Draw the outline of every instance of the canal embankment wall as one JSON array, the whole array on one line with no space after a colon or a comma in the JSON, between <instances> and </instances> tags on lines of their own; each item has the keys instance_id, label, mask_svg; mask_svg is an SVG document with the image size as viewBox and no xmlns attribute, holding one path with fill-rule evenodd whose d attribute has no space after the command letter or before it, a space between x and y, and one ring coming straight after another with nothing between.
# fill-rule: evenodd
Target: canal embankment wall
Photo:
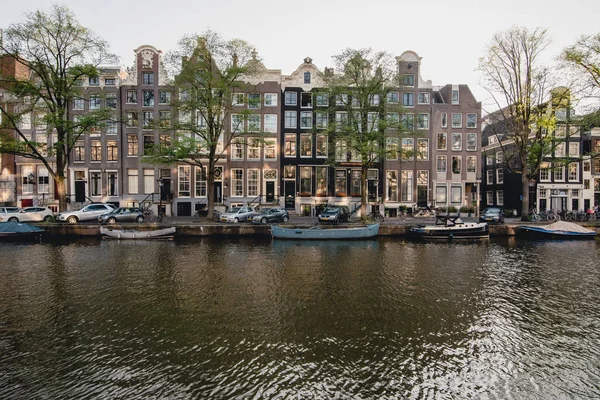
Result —
<instances>
[{"instance_id":1,"label":"canal embankment wall","mask_svg":"<svg viewBox=\"0 0 600 400\"><path fill-rule=\"evenodd\" d=\"M266 225L236 224L175 222L164 224L124 224L112 227L115 229L133 229L142 231L158 229L170 226L176 226L176 236L189 237L224 236L257 237L270 236L270 227ZM77 236L86 237L101 236L99 225L89 224L62 224L55 223L39 225L45 230L45 236L58 237ZM417 224L381 224L378 236L406 236L411 228ZM519 224L490 225L490 237L514 236ZM585 227L600 233L600 226L585 223ZM301 227L308 227L311 225L293 225Z\"/></svg>"}]
</instances>

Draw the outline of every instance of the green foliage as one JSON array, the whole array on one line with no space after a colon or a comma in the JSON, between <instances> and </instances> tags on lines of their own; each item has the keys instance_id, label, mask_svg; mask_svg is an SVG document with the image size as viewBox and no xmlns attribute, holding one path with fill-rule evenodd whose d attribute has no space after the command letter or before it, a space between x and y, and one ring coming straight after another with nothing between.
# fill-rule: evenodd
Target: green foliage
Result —
<instances>
[{"instance_id":1,"label":"green foliage","mask_svg":"<svg viewBox=\"0 0 600 400\"><path fill-rule=\"evenodd\" d=\"M91 112L75 122L70 121L68 111L72 100L83 95L79 84L82 78L97 75L99 64L113 64L118 58L108 52L108 45L87 28L79 24L74 15L67 7L55 5L48 12L36 11L27 14L24 22L14 24L5 29L1 50L6 60L14 60L19 68L16 74L0 76L0 85L6 88L5 101L0 104L0 110L6 119L5 126L15 131L18 139L2 141L2 151L40 160L54 178L58 186L59 205L62 210L66 207L66 197L64 187L64 178L69 154L78 138L106 120L117 117L106 110ZM40 135L37 130L46 132L45 140L34 141L21 131L20 123L26 119L45 126L45 130L36 129L36 138ZM57 137L50 149L44 143L51 143L50 138L54 133Z\"/></svg>"}]
</instances>

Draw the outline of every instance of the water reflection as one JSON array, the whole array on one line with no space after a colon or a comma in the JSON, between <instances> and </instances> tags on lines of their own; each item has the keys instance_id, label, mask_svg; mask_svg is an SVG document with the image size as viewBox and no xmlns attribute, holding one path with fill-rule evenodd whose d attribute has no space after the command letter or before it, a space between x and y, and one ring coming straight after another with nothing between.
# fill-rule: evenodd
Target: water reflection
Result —
<instances>
[{"instance_id":1,"label":"water reflection","mask_svg":"<svg viewBox=\"0 0 600 400\"><path fill-rule=\"evenodd\" d=\"M168 242L87 241L58 245L0 245L0 251L6 261L0 267L0 398L472 398L591 398L600 396L600 365L599 256L597 242L528 243L509 240L471 244L413 243L387 239L350 242L309 242L233 239L205 239Z\"/></svg>"}]
</instances>

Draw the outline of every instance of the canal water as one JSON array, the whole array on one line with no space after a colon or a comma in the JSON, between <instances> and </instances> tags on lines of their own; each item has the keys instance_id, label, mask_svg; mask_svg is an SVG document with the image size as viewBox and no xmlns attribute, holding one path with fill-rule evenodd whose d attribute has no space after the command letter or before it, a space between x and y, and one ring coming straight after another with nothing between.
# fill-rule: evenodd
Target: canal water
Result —
<instances>
[{"instance_id":1,"label":"canal water","mask_svg":"<svg viewBox=\"0 0 600 400\"><path fill-rule=\"evenodd\" d=\"M189 241L149 242L92 241L32 245L0 244L0 399L467 399L600 399L600 247L598 242L520 242L510 239L472 244L417 244L392 239L335 243L206 239Z\"/></svg>"}]
</instances>

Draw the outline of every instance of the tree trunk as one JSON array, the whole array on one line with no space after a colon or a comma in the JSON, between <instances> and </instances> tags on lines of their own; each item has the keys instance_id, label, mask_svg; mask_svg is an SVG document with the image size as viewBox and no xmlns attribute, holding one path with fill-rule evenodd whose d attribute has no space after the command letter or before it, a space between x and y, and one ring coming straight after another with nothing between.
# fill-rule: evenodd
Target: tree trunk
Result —
<instances>
[{"instance_id":1,"label":"tree trunk","mask_svg":"<svg viewBox=\"0 0 600 400\"><path fill-rule=\"evenodd\" d=\"M66 183L65 177L61 176L55 176L54 179L56 183L56 187L57 193L56 193L59 203L59 212L68 210L67 209Z\"/></svg>"},{"instance_id":2,"label":"tree trunk","mask_svg":"<svg viewBox=\"0 0 600 400\"><path fill-rule=\"evenodd\" d=\"M367 197L368 193L367 180L367 167L363 165L361 169L361 217L362 221L367 219Z\"/></svg>"},{"instance_id":3,"label":"tree trunk","mask_svg":"<svg viewBox=\"0 0 600 400\"><path fill-rule=\"evenodd\" d=\"M521 221L527 221L528 216L530 207L529 204L529 180L526 173L521 174L522 180L521 178L522 189L521 187L522 195Z\"/></svg>"},{"instance_id":4,"label":"tree trunk","mask_svg":"<svg viewBox=\"0 0 600 400\"><path fill-rule=\"evenodd\" d=\"M214 168L214 160L209 160L207 171L208 175L207 180L207 220L213 220L214 216L214 206L215 202L214 193L214 177L215 173Z\"/></svg>"}]
</instances>

